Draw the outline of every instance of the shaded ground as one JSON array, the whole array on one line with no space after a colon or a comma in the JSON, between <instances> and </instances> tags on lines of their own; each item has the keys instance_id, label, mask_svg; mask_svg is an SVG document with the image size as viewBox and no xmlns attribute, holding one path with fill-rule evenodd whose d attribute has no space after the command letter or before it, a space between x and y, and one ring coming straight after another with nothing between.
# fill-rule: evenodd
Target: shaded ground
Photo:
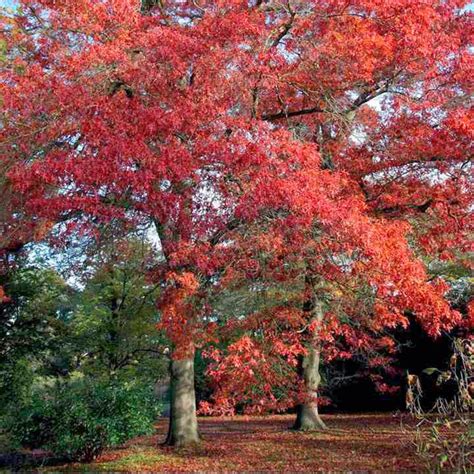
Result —
<instances>
[{"instance_id":1,"label":"shaded ground","mask_svg":"<svg viewBox=\"0 0 474 474\"><path fill-rule=\"evenodd\" d=\"M410 434L404 420L404 429L400 425L400 417L389 414L336 414L323 417L331 429L323 433L299 433L288 430L292 420L291 416L219 418L200 418L200 426L204 441L200 447L178 450L158 445L166 436L166 420L160 421L157 426L158 436L137 438L122 448L108 451L90 465L75 464L63 466L57 470L106 471L177 471L187 472L200 471L358 471L422 471L423 467L417 459L410 443Z\"/></svg>"}]
</instances>

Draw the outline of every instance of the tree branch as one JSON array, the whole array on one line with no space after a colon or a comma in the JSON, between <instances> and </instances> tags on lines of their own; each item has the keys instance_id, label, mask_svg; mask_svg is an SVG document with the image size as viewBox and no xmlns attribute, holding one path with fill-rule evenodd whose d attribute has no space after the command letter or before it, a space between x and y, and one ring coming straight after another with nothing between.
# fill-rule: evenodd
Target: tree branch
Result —
<instances>
[{"instance_id":1,"label":"tree branch","mask_svg":"<svg viewBox=\"0 0 474 474\"><path fill-rule=\"evenodd\" d=\"M312 107L312 108L290 111L282 111L277 113L269 114L263 114L261 117L262 120L267 121L271 121L278 120L284 118L288 118L316 113L323 113L327 111L318 107Z\"/></svg>"}]
</instances>

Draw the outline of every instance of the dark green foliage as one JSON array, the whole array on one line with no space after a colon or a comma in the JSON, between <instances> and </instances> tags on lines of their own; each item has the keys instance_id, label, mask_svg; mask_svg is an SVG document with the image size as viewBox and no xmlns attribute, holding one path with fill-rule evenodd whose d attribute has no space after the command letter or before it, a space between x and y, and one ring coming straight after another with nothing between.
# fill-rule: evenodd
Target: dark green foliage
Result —
<instances>
[{"instance_id":1,"label":"dark green foliage","mask_svg":"<svg viewBox=\"0 0 474 474\"><path fill-rule=\"evenodd\" d=\"M39 372L42 376L48 371L52 354L65 347L69 339L67 325L67 320L71 310L70 298L73 292L55 271L32 267L23 267L1 276L0 281L9 297L8 301L0 304L0 418L10 410L10 406L25 402L29 397L32 383Z\"/></svg>"},{"instance_id":2,"label":"dark green foliage","mask_svg":"<svg viewBox=\"0 0 474 474\"><path fill-rule=\"evenodd\" d=\"M132 437L153 433L153 425L159 413L159 405L153 394L151 387L131 383L123 384L116 382L96 382L85 378L72 381L59 382L50 388L44 388L34 393L29 401L19 407L10 416L7 427L13 440L23 447L45 449L71 460L85 461L93 459L106 448L119 445Z\"/></svg>"},{"instance_id":3,"label":"dark green foliage","mask_svg":"<svg viewBox=\"0 0 474 474\"><path fill-rule=\"evenodd\" d=\"M19 266L9 273L2 276L0 281L10 299L0 307L0 430L5 433L11 448L46 449L60 457L77 460L90 460L106 448L118 445L135 436L151 433L158 413L159 403L153 393L155 380L162 379L167 370L168 358L162 353L168 344L156 327L159 317L156 302L160 287L149 282L146 277L154 256L142 242L127 241L111 247L98 258L93 274L87 278L83 288L70 288L55 270Z\"/></svg>"},{"instance_id":4,"label":"dark green foliage","mask_svg":"<svg viewBox=\"0 0 474 474\"><path fill-rule=\"evenodd\" d=\"M71 335L70 341L74 347L72 355L76 363L75 369L89 375L106 375L112 377L158 379L167 369L167 361L163 354L163 348L167 346L163 336L156 328L159 318L156 302L159 295L159 287L147 281L146 277L147 271L146 266L147 256L138 244L129 243L122 251L111 255L104 265L98 268L96 272L76 298L73 317L69 325Z\"/></svg>"},{"instance_id":5,"label":"dark green foliage","mask_svg":"<svg viewBox=\"0 0 474 474\"><path fill-rule=\"evenodd\" d=\"M198 404L204 400L209 400L211 396L212 392L212 386L208 377L207 372L209 360L204 358L201 350L197 350L195 356L195 384L196 396Z\"/></svg>"},{"instance_id":6,"label":"dark green foliage","mask_svg":"<svg viewBox=\"0 0 474 474\"><path fill-rule=\"evenodd\" d=\"M0 364L35 354L42 355L56 343L56 347L60 345L59 340L64 334L65 320L71 309L69 297L72 292L56 271L31 267L19 268L11 273L0 278L0 282L9 298L8 302L0 303Z\"/></svg>"}]
</instances>

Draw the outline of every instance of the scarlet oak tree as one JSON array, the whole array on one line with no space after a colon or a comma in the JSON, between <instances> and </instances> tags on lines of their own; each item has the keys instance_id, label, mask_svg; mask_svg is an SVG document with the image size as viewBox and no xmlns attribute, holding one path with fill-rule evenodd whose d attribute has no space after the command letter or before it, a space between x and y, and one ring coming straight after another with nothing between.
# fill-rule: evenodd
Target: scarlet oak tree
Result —
<instances>
[{"instance_id":1,"label":"scarlet oak tree","mask_svg":"<svg viewBox=\"0 0 474 474\"><path fill-rule=\"evenodd\" d=\"M211 350L208 355L214 360L209 372L216 385L215 406L203 405L203 412L233 413L236 405L244 403L249 411L285 410L296 402L298 406L297 429L312 429L325 427L318 416L316 398L320 382L319 365L322 354L326 360L351 357L355 354L370 354L369 363L372 367L387 365L394 350L394 343L386 333L390 329L409 324L405 311L410 309L429 333L435 335L459 322L459 315L451 309L442 296L448 287L441 281L429 283L424 267L409 248L406 238L408 227L367 216L362 212L362 199L351 199L342 191L331 195L330 201L321 197L330 194L332 173L320 172L317 181L307 183L309 187L304 196L317 193L316 208L309 209L310 205L299 203L284 217L266 225L265 233L256 231L246 242L246 268L234 269L233 283L250 278L255 282L253 292L264 301L263 307L229 322L225 330L232 343L225 351ZM297 212L305 207L309 220ZM296 371L284 369L285 365L296 367ZM305 184L301 182L298 190L304 189ZM316 225L312 218L318 216Z\"/></svg>"},{"instance_id":2,"label":"scarlet oak tree","mask_svg":"<svg viewBox=\"0 0 474 474\"><path fill-rule=\"evenodd\" d=\"M426 279L420 267L401 265L407 258L396 257L395 249L404 239L401 231L405 224L389 226L386 220L408 220L416 223L416 234L409 235L412 241L432 257L451 258L459 251L473 250L469 235L472 230L472 129L470 125L472 110L469 98L472 56L468 48L472 40L472 23L470 15L460 15L462 2L424 4L411 2L332 2L324 5L305 2L292 2L280 7L268 3L266 11L275 28L267 45L277 45L280 60L254 90L254 104L262 119L292 130L300 139L317 143L323 158L322 167L348 173L353 180L354 190L362 191L366 206L365 213L380 221L371 234L369 246L378 238L386 241L385 251L396 265L388 272L385 264L382 274L387 278L377 293L387 296L394 291L398 292L398 305L392 299L386 304L378 302L376 309L388 326L404 322L403 309L412 308L420 317L424 311L426 327L434 334L438 331L439 315L446 311L446 305L424 298L423 283ZM346 328L356 346L368 345L371 338L365 335L363 344ZM253 385L237 383L237 370L232 381L236 390ZM259 380L253 367L251 380L255 386ZM378 104L376 109L366 106L370 102ZM230 350L241 351L241 347L232 345ZM225 406L225 398L219 396L220 405ZM269 363L261 373L268 374ZM287 260L289 247L287 241L285 248ZM310 296L305 306L312 307ZM343 296L350 294L346 285ZM345 301L346 313L351 305ZM405 289L402 294L399 289L401 283ZM332 258L341 251L333 250ZM223 386L220 370L219 385ZM369 237L361 231L359 236ZM326 275L319 269L317 274Z\"/></svg>"},{"instance_id":3,"label":"scarlet oak tree","mask_svg":"<svg viewBox=\"0 0 474 474\"><path fill-rule=\"evenodd\" d=\"M470 135L468 111L470 16L459 13L465 2L408 0L393 2L361 0L315 2L179 1L139 3L133 0L23 1L17 14L2 16L2 33L7 58L1 74L0 91L4 107L0 132L3 157L14 164L8 175L27 202L29 214L38 218L66 222L59 229L95 236L110 221L123 220L133 227L154 226L162 246L163 259L157 263L157 276L167 282L160 298L163 324L173 345L171 422L168 442L185 445L198 440L193 381L193 358L196 345L214 336L207 296L233 280L232 272L257 272L255 249L266 247L271 259L280 259L268 275L285 279L285 259L303 270L302 317L317 335L305 353L316 364L320 341L319 325L325 309L320 300L329 286L344 282L348 273L373 287L379 302L370 324L383 326L403 323L402 307L412 308L433 334L457 320L442 298L443 287L427 284L423 267L407 247L408 224L397 222L423 214L425 226L417 241L428 251L449 255L453 240L465 250L470 227ZM307 386L309 413L314 412L314 384ZM342 255L349 256L349 270L329 260ZM377 98L379 111L367 105Z\"/></svg>"}]
</instances>

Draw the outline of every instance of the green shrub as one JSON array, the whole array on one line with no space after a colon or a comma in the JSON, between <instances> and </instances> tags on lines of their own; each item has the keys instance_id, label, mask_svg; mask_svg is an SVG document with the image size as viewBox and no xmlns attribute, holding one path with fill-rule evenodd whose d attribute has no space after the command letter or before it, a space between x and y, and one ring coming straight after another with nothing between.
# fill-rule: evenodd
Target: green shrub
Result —
<instances>
[{"instance_id":1,"label":"green shrub","mask_svg":"<svg viewBox=\"0 0 474 474\"><path fill-rule=\"evenodd\" d=\"M9 413L14 405L23 404L29 400L31 395L31 388L33 384L34 376L34 370L31 363L25 358L19 358L19 359L6 362L0 360L0 425L2 419Z\"/></svg>"},{"instance_id":2,"label":"green shrub","mask_svg":"<svg viewBox=\"0 0 474 474\"><path fill-rule=\"evenodd\" d=\"M152 387L147 387L137 384L95 382L86 378L67 382L59 382L52 388L46 388L33 394L30 401L19 407L11 416L8 425L8 429L12 438L22 447L48 449L54 453L72 460L87 461L93 459L106 448L116 446L138 435L153 433L153 424L159 412L158 403L153 394Z\"/></svg>"}]
</instances>

